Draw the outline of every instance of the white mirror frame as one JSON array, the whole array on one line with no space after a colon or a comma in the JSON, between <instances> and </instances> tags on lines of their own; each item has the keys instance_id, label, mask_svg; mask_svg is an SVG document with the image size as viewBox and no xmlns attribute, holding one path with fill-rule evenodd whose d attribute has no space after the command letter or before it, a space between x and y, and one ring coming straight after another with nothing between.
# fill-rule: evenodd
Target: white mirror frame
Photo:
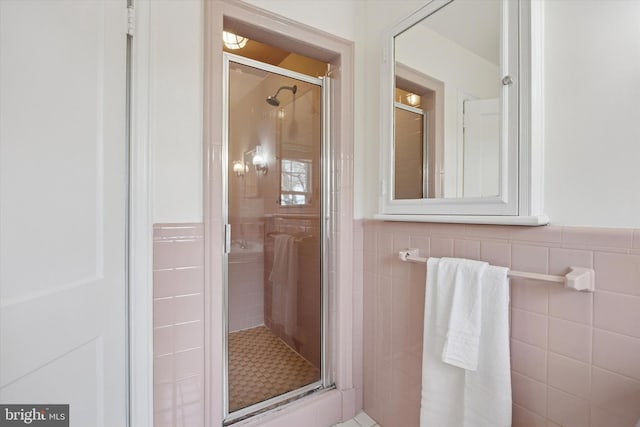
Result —
<instances>
[{"instance_id":1,"label":"white mirror frame","mask_svg":"<svg viewBox=\"0 0 640 427\"><path fill-rule=\"evenodd\" d=\"M508 50L501 53L501 76L512 76L513 82L501 95L501 105L505 105L501 127L501 141L502 153L506 153L501 160L500 183L501 193L498 197L422 199L398 200L393 199L394 178L393 166L394 160L393 152L394 144L393 107L395 83L394 72L395 59L393 38L453 0L432 0L423 7L388 30L385 34L381 75L381 121L379 213L374 217L382 220L490 224L543 225L550 221L542 212L543 204L543 73L543 0L503 0L503 13L507 18L502 20L501 45Z\"/></svg>"}]
</instances>

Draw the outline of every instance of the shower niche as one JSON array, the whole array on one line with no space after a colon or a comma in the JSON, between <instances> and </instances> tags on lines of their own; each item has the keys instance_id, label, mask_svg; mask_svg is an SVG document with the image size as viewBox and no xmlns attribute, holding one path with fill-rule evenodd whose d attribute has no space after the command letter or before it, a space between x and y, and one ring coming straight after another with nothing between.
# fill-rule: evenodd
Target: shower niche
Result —
<instances>
[{"instance_id":1,"label":"shower niche","mask_svg":"<svg viewBox=\"0 0 640 427\"><path fill-rule=\"evenodd\" d=\"M226 359L225 422L230 423L329 386L326 355L327 296L326 271L326 232L322 223L326 175L322 170L322 154L326 146L323 129L324 88L327 80L225 52L224 60L226 79L226 149L228 170L226 190L228 231L226 249L226 295L227 301L225 355ZM290 65L296 61L295 55L281 61Z\"/></svg>"}]
</instances>

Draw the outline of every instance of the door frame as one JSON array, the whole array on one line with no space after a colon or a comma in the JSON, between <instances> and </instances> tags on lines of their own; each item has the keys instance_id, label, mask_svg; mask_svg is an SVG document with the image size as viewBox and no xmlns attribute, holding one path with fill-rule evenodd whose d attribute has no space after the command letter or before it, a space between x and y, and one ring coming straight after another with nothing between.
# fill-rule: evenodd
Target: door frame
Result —
<instances>
[{"instance_id":1,"label":"door frame","mask_svg":"<svg viewBox=\"0 0 640 427\"><path fill-rule=\"evenodd\" d=\"M224 386L223 365L224 361L222 327L224 312L224 297L222 293L224 225L222 197L224 120L221 100L223 96L222 72L223 68L222 43L218 43L223 29L223 18L232 21L235 29L247 37L260 40L285 50L317 59L330 64L330 76L334 83L332 89L333 109L328 119L332 122L332 149L330 160L332 192L329 202L331 207L330 228L333 232L329 238L334 242L333 267L329 273L335 290L334 300L335 318L329 329L334 335L330 345L334 350L336 389L323 393L315 400L314 395L300 400L307 403L285 405L274 412L269 412L254 417L256 423L263 423L278 417L294 416L305 410L314 412L316 418L320 415L329 425L355 416L356 392L353 382L354 318L353 289L353 226L354 46L352 42L242 2L231 0L205 1L204 54L204 166L205 304L205 425L219 425L224 419L222 392ZM317 411L321 399L332 399L332 410Z\"/></svg>"},{"instance_id":2,"label":"door frame","mask_svg":"<svg viewBox=\"0 0 640 427\"><path fill-rule=\"evenodd\" d=\"M321 170L319 177L322 182L320 204L318 211L321 231L320 239L322 243L321 252L321 336L321 376L319 380L281 395L275 396L230 413L229 408L228 354L229 318L229 307L228 303L229 291L229 246L223 252L223 290L225 305L223 324L223 340L224 362L223 366L224 378L223 403L224 423L232 423L293 399L301 397L311 392L329 387L332 381L330 357L328 357L327 340L328 315L330 310L328 306L328 274L327 267L330 242L326 239L329 224L321 219L329 216L327 205L329 194L327 177L328 173L324 166L330 147L330 129L324 125L328 122L323 117L327 113L326 101L330 101L326 92L328 78L314 77L224 51L223 56L223 89L224 95L222 99L224 120L223 121L223 153L222 172L224 181L222 198L223 208L223 221L230 229L229 212L229 167L232 160L229 154L229 142L230 105L229 98L230 76L230 64L233 63L261 70L272 75L282 76L319 87L321 94L321 156L319 162ZM228 235L226 241L228 245L232 236Z\"/></svg>"},{"instance_id":3,"label":"door frame","mask_svg":"<svg viewBox=\"0 0 640 427\"><path fill-rule=\"evenodd\" d=\"M150 35L151 29L150 20L151 0L135 0L135 28L131 43L130 120L130 176L129 187L130 197L129 220L129 310L128 314L129 322L129 427L153 426L153 268L153 226L151 197L152 191L152 181L151 143L149 139L150 89Z\"/></svg>"},{"instance_id":4,"label":"door frame","mask_svg":"<svg viewBox=\"0 0 640 427\"><path fill-rule=\"evenodd\" d=\"M354 140L354 43L253 6L233 0L203 0L204 18L204 65L203 182L205 238L205 258L221 260L223 231L220 199L222 106L218 102L222 94L222 46L214 42L221 35L223 16L251 23L253 31L265 34L274 44L331 63L332 78L337 84L332 85L333 112L330 118L335 125L331 137L333 144L331 159L335 174L329 178L336 182L339 176L339 191L331 196L333 230L341 230L330 237L336 241L336 264L330 273L336 285L336 319L331 328L336 331L332 344L335 348L335 381L343 419L354 417L356 408L356 390L353 383L354 313L362 309L354 309L353 286L353 162ZM151 200L153 168L149 136L150 90L150 68L151 0L135 0L135 35L132 42L131 121L130 177L129 282L136 285L129 288L129 327L130 427L153 426L153 351L152 204ZM219 368L223 359L221 348L212 346L212 342L221 342L221 330L207 328L205 339L205 425L217 425L223 421L222 401L213 399L222 391L223 377ZM220 320L215 313L222 313L222 294L211 291L219 288L220 266L207 261L205 267L205 321L208 325ZM286 416L287 410L282 410L278 416ZM324 402L336 399L324 398Z\"/></svg>"}]
</instances>

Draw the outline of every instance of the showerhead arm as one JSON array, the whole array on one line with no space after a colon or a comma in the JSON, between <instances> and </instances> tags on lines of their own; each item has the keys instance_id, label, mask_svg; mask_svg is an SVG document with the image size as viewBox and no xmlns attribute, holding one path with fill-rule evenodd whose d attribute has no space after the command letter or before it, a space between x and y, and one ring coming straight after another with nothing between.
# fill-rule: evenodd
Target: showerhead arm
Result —
<instances>
[{"instance_id":1,"label":"showerhead arm","mask_svg":"<svg viewBox=\"0 0 640 427\"><path fill-rule=\"evenodd\" d=\"M284 89L289 90L291 90L293 94L296 94L297 90L297 85L292 85L294 86L281 86L277 91L275 95L273 96L274 98L278 96L279 92Z\"/></svg>"}]
</instances>

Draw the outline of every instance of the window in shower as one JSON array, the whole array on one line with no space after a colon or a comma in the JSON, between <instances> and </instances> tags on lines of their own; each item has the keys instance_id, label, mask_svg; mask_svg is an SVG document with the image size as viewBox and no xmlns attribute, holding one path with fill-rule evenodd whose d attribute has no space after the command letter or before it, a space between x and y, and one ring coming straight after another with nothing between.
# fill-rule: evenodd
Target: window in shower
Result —
<instances>
[{"instance_id":1,"label":"window in shower","mask_svg":"<svg viewBox=\"0 0 640 427\"><path fill-rule=\"evenodd\" d=\"M281 200L280 202L282 206L295 206L310 204L312 199L311 188L311 174L312 162L308 160L302 160L282 159L280 163L281 171Z\"/></svg>"},{"instance_id":2,"label":"window in shower","mask_svg":"<svg viewBox=\"0 0 640 427\"><path fill-rule=\"evenodd\" d=\"M226 53L224 58L227 91L226 108L227 114L226 149L228 161L227 190L227 215L230 233L226 257L226 295L227 299L226 332L226 423L232 422L330 385L323 374L326 367L327 284L326 231L321 220L325 207L322 182L327 178L321 167L324 144L322 124L325 80L254 60ZM280 63L296 62L296 58L287 56Z\"/></svg>"}]
</instances>

